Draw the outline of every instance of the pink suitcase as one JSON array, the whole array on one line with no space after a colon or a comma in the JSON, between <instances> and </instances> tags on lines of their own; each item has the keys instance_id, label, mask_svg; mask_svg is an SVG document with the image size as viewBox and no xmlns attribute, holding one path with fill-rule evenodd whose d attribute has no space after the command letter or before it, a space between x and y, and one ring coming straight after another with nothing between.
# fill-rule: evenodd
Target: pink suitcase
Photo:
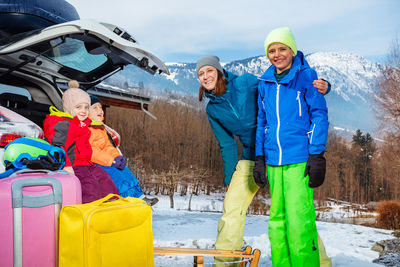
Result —
<instances>
[{"instance_id":1,"label":"pink suitcase","mask_svg":"<svg viewBox=\"0 0 400 267\"><path fill-rule=\"evenodd\" d=\"M7 267L20 266L29 267L33 266L48 267L57 267L58 222L58 218L62 205L81 204L81 186L78 178L64 171L30 170L24 170L14 174L8 178L0 179L0 239L1 243L0 256L0 267Z\"/></svg>"}]
</instances>

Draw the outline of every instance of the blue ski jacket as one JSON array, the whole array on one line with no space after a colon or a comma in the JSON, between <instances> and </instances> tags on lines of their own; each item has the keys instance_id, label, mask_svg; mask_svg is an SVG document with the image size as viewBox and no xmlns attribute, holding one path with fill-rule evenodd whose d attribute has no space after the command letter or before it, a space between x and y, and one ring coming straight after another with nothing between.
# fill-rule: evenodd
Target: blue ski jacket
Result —
<instances>
[{"instance_id":1,"label":"blue ski jacket","mask_svg":"<svg viewBox=\"0 0 400 267\"><path fill-rule=\"evenodd\" d=\"M224 70L224 75L228 82L227 86L227 90L222 96L216 96L211 93L205 92L205 96L209 99L206 110L211 127L215 136L219 143L224 166L224 186L229 185L238 160L237 145L233 136L238 136L239 140L243 144L242 159L250 160L254 160L255 154L255 138L257 123L257 89L259 81L256 76L247 73L240 76L235 75Z\"/></svg>"},{"instance_id":2,"label":"blue ski jacket","mask_svg":"<svg viewBox=\"0 0 400 267\"><path fill-rule=\"evenodd\" d=\"M329 124L328 119L326 102L324 96L313 87L312 82L317 79L316 73L306 62L302 53L299 50L297 54L294 58L292 66L288 74L278 83L274 75L276 69L273 65L261 76L258 91L258 111L256 141L256 155L264 155L266 164L273 165L283 165L303 162L307 161L310 154L319 154L325 150Z\"/></svg>"}]
</instances>

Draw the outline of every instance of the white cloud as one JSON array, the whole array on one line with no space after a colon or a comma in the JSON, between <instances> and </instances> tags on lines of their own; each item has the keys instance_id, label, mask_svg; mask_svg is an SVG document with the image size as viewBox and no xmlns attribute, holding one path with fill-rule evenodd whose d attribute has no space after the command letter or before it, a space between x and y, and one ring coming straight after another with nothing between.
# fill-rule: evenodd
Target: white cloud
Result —
<instances>
[{"instance_id":1,"label":"white cloud","mask_svg":"<svg viewBox=\"0 0 400 267\"><path fill-rule=\"evenodd\" d=\"M295 34L311 32L321 24L328 23L359 9L371 7L374 3L388 1L358 0L346 0L324 1L319 0L297 1L284 0L276 1L256 0L252 1L224 0L207 0L197 1L171 0L167 1L159 0L144 1L102 0L69 0L76 7L81 18L91 18L108 22L118 25L126 29L142 44L161 57L170 54L202 54L215 50L238 48L260 51L254 55L262 53L263 40L271 29L282 26L290 26ZM319 35L326 39L321 31Z\"/></svg>"}]
</instances>

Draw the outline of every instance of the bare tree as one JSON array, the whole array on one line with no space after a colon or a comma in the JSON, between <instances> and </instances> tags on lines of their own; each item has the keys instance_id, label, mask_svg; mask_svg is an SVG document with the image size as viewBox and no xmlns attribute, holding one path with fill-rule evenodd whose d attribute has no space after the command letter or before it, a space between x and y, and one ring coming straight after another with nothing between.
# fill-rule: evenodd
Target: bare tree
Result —
<instances>
[{"instance_id":1,"label":"bare tree","mask_svg":"<svg viewBox=\"0 0 400 267\"><path fill-rule=\"evenodd\" d=\"M379 156L376 165L377 172L380 177L378 177L379 185L379 191L375 193L386 199L400 199L400 109L400 43L398 38L395 38L389 52L386 63L387 67L383 71L381 77L378 82L378 89L376 99L377 116L381 121L381 127L384 131L384 142L381 146Z\"/></svg>"},{"instance_id":2,"label":"bare tree","mask_svg":"<svg viewBox=\"0 0 400 267\"><path fill-rule=\"evenodd\" d=\"M382 72L382 74L378 82L378 90L376 96L376 102L377 116L381 121L383 129L399 137L400 133L400 41L396 38L393 43L388 56L387 63L387 67Z\"/></svg>"}]
</instances>

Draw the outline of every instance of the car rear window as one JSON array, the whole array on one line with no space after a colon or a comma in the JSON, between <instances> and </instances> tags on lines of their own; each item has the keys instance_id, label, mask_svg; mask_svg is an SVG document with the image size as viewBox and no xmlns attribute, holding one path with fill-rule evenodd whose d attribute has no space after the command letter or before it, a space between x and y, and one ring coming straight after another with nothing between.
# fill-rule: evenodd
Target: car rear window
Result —
<instances>
[{"instance_id":1,"label":"car rear window","mask_svg":"<svg viewBox=\"0 0 400 267\"><path fill-rule=\"evenodd\" d=\"M104 64L107 60L106 55L102 54L90 54L87 50L84 42L80 40L67 37L63 44L61 38L55 39L50 41L50 44L48 43L37 45L29 49L37 53L41 53L44 51L49 50L43 54L50 59L70 68L86 73L91 71L95 69ZM49 47L55 47L52 49L48 50Z\"/></svg>"},{"instance_id":2,"label":"car rear window","mask_svg":"<svg viewBox=\"0 0 400 267\"><path fill-rule=\"evenodd\" d=\"M20 95L25 96L29 99L27 100L32 100L31 94L30 94L28 90L24 88L0 83L0 95L4 93L8 93Z\"/></svg>"}]
</instances>

